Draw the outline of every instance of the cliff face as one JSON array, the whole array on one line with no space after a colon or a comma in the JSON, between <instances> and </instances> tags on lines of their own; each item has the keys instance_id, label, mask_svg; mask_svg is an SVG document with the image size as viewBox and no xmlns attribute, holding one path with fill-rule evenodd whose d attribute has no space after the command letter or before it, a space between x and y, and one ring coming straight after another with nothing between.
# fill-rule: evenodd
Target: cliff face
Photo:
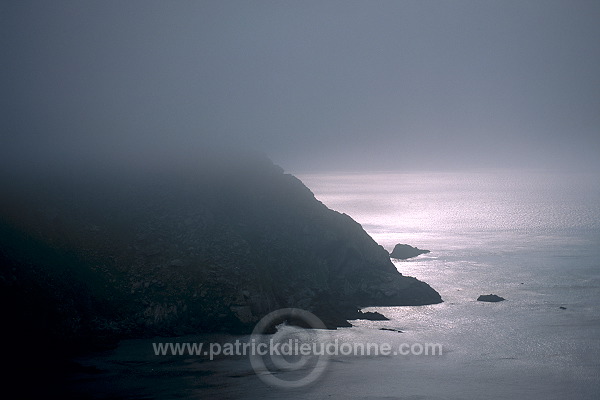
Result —
<instances>
[{"instance_id":1,"label":"cliff face","mask_svg":"<svg viewBox=\"0 0 600 400\"><path fill-rule=\"evenodd\" d=\"M37 330L66 341L88 345L99 340L160 334L172 335L204 331L247 331L266 313L282 307L297 307L313 311L330 326L345 326L358 307L376 305L415 305L441 302L440 295L424 283L398 273L385 249L375 243L361 227L348 216L328 209L300 181L264 159L251 157L225 161L198 163L183 172L179 169L122 173L75 171L69 175L45 176L18 187L3 183L9 190L3 199L1 220L0 283L4 299L14 304L9 320L22 328Z\"/></svg>"}]
</instances>

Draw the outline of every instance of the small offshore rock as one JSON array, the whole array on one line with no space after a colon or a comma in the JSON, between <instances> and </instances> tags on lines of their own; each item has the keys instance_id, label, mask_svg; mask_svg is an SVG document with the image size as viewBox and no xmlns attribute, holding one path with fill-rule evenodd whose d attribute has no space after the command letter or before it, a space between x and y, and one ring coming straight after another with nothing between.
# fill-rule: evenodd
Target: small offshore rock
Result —
<instances>
[{"instance_id":1,"label":"small offshore rock","mask_svg":"<svg viewBox=\"0 0 600 400\"><path fill-rule=\"evenodd\" d=\"M406 259L415 257L421 254L426 254L431 252L429 250L419 249L416 247L411 246L407 244L396 244L393 250L390 254L390 257L398 259Z\"/></svg>"},{"instance_id":2,"label":"small offshore rock","mask_svg":"<svg viewBox=\"0 0 600 400\"><path fill-rule=\"evenodd\" d=\"M488 302L498 302L506 300L502 297L494 294L490 294L488 295L480 295L477 299L477 301Z\"/></svg>"},{"instance_id":3,"label":"small offshore rock","mask_svg":"<svg viewBox=\"0 0 600 400\"><path fill-rule=\"evenodd\" d=\"M380 328L379 330L387 331L391 331L399 333L403 333L404 332L398 329L388 328L383 327L385 328Z\"/></svg>"}]
</instances>

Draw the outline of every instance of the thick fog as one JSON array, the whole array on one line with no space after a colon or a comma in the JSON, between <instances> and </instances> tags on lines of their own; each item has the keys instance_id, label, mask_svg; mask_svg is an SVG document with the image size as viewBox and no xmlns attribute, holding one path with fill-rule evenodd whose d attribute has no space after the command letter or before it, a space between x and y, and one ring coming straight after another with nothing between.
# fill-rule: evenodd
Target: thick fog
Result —
<instances>
[{"instance_id":1,"label":"thick fog","mask_svg":"<svg viewBox=\"0 0 600 400\"><path fill-rule=\"evenodd\" d=\"M2 1L0 12L3 48L1 157L26 165L48 159L106 159L123 156L152 164L155 155L162 154L162 159L175 159L184 151L185 157L212 146L253 149L264 153L288 171L456 169L499 168L599 169L600 143L600 2L592 1L260 1Z\"/></svg>"}]
</instances>

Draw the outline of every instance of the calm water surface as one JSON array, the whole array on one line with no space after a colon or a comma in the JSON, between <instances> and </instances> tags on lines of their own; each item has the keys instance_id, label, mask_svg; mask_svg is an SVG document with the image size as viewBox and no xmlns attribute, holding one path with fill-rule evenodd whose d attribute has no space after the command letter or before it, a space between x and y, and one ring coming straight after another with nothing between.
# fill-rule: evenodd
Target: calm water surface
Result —
<instances>
[{"instance_id":1,"label":"calm water surface","mask_svg":"<svg viewBox=\"0 0 600 400\"><path fill-rule=\"evenodd\" d=\"M600 180L593 174L521 173L498 172L493 173L333 174L300 176L320 200L335 210L349 214L362 225L375 240L390 251L396 243L406 243L431 250L430 254L395 263L399 271L426 281L440 292L445 302L440 305L417 307L377 308L393 320L386 322L357 321L356 334L369 334L373 328L383 326L402 329L402 341L431 341L444 344L445 357L423 361L414 356L410 360L390 359L383 371L393 371L398 364L428 364L429 370L406 381L414 390L403 389L402 394L438 398L597 398L600 394ZM508 300L501 303L483 303L475 301L479 294L497 293ZM403 378L394 372L384 372L373 366L382 375L393 380Z\"/></svg>"},{"instance_id":2,"label":"calm water surface","mask_svg":"<svg viewBox=\"0 0 600 400\"><path fill-rule=\"evenodd\" d=\"M283 391L264 385L254 374L246 358L224 359L207 362L187 357L156 358L152 354L151 340L124 341L116 351L81 361L110 372L88 381L80 377L78 383L133 398L131 388L136 388L136 396L152 398L301 398L340 399L353 398L390 399L598 399L600 393L600 178L592 174L582 174L485 172L481 173L429 173L315 174L298 176L329 208L351 215L379 243L390 251L396 243L405 243L431 250L429 254L394 263L400 272L424 280L441 293L445 303L430 306L372 308L390 317L390 321L354 321L355 326L331 332L331 338L344 342L372 342L392 344L438 343L443 345L443 355L368 357L334 356L323 378L310 387ZM495 293L508 299L500 303L484 303L475 301L479 294ZM185 340L206 341L208 337L194 337Z\"/></svg>"}]
</instances>

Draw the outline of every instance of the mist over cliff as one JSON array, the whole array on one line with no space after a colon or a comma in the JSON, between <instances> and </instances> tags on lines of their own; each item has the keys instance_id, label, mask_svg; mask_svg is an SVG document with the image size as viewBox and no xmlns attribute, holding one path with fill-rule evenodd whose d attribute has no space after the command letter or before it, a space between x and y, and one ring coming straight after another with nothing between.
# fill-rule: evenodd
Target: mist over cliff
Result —
<instances>
[{"instance_id":1,"label":"mist over cliff","mask_svg":"<svg viewBox=\"0 0 600 400\"><path fill-rule=\"evenodd\" d=\"M90 349L122 338L207 332L247 332L266 313L286 306L311 310L330 327L347 326L359 307L375 305L415 305L441 302L439 294L425 283L398 273L388 255L351 217L328 209L299 180L271 163L266 157L236 152L203 152L195 159L140 163L119 163L103 164L66 162L49 168L12 171L20 179L12 181L4 174L1 221L0 276L3 300L11 304L7 320L15 339L41 336L69 349Z\"/></svg>"},{"instance_id":2,"label":"mist over cliff","mask_svg":"<svg viewBox=\"0 0 600 400\"><path fill-rule=\"evenodd\" d=\"M2 146L6 156L21 157L53 148L58 157L91 148L115 151L123 147L185 147L191 143L225 143L264 151L277 163L293 171L525 168L598 170L600 89L599 67L600 57L600 6L598 2L544 0L488 2L474 1L381 1L376 3L353 0L287 2L269 1L214 1L166 2L157 0L107 1L52 1L21 0L0 3L0 43L6 55L0 67Z\"/></svg>"}]
</instances>

